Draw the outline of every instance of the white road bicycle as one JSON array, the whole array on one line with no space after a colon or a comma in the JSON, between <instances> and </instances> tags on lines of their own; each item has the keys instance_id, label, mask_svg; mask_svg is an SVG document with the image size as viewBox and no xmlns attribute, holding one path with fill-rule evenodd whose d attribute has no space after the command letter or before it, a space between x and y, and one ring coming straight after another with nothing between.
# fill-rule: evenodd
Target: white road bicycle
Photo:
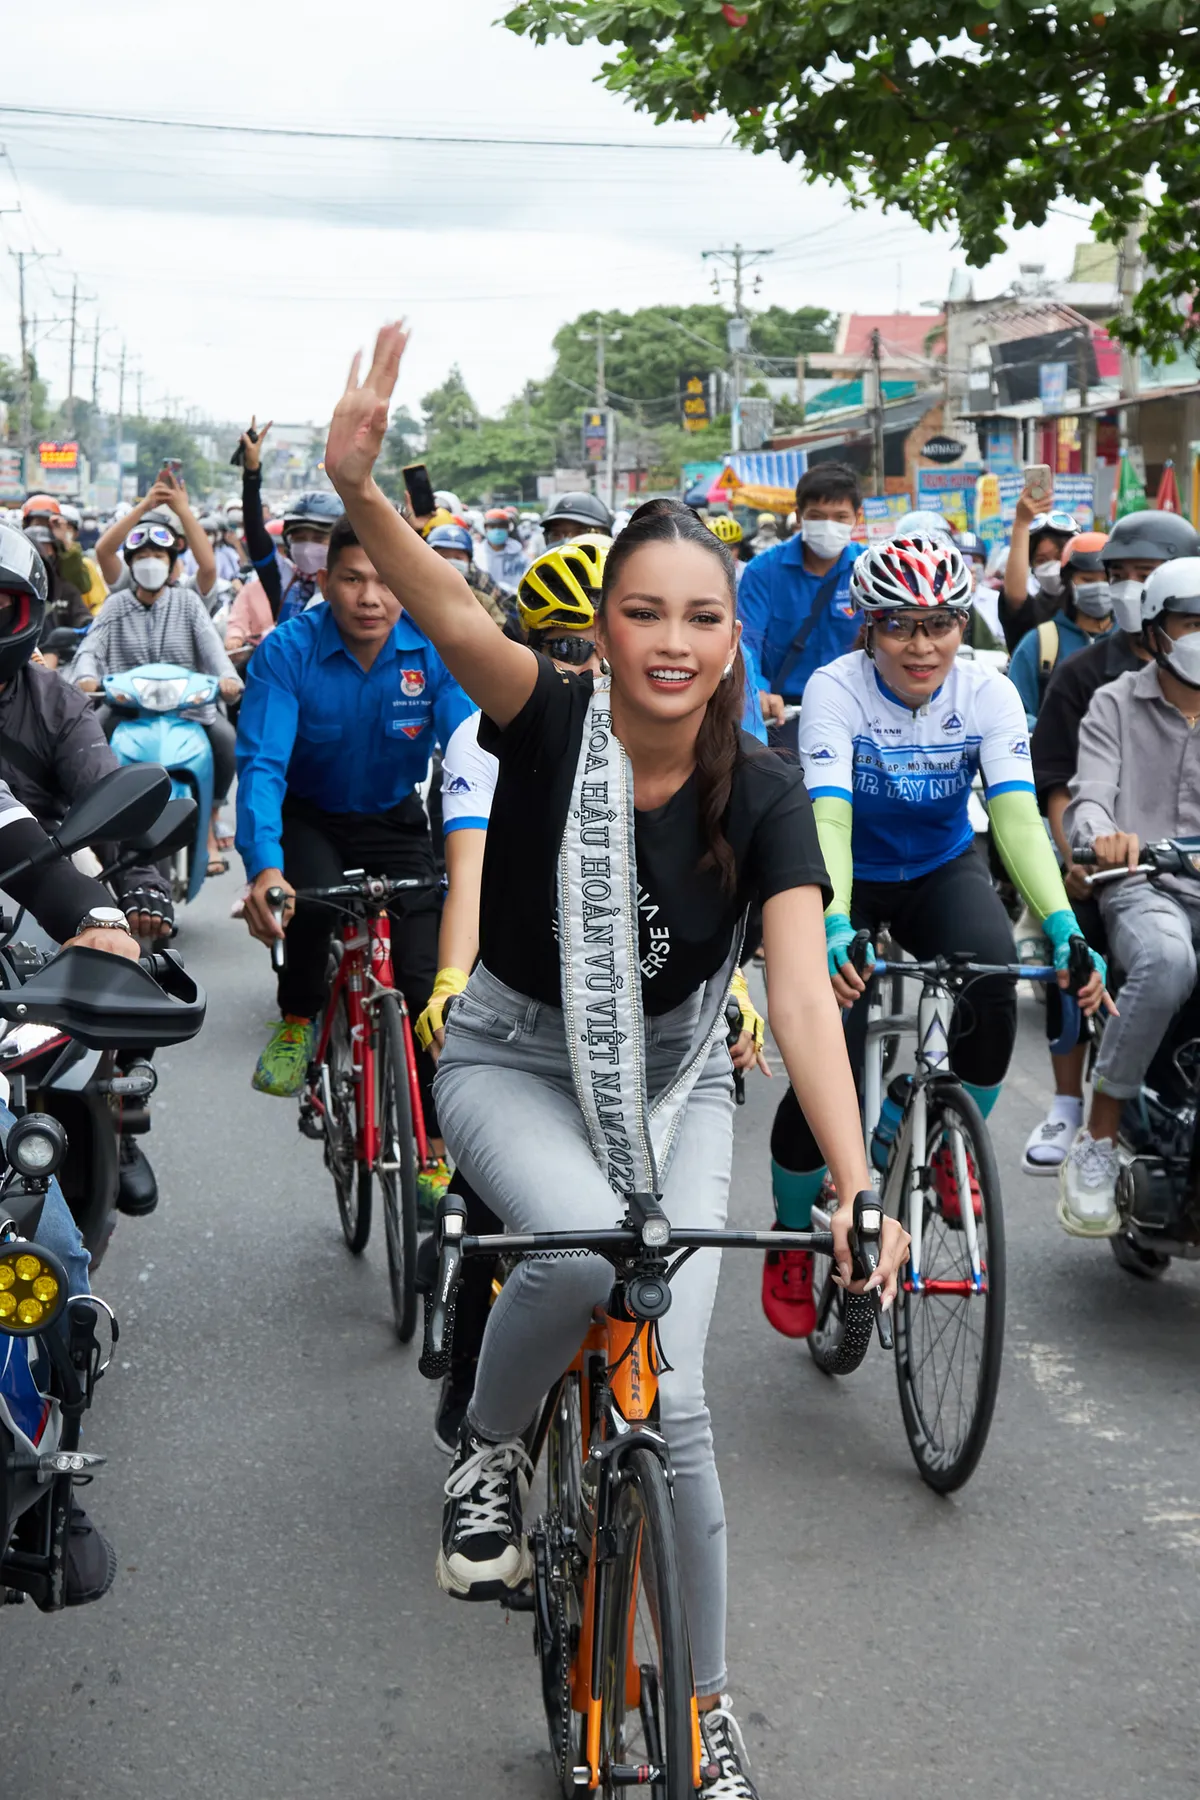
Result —
<instances>
[{"instance_id":1,"label":"white road bicycle","mask_svg":"<svg viewBox=\"0 0 1200 1800\"><path fill-rule=\"evenodd\" d=\"M1052 966L976 963L967 956L926 961L877 961L867 970L862 965L869 934L860 932L851 956L869 983L863 1091L864 1141L886 1212L899 1219L911 1235L910 1257L898 1293L893 1343L903 1423L921 1478L939 1493L949 1493L970 1479L986 1444L998 1387L1003 1349L1006 1266L1001 1184L988 1128L976 1103L949 1067L952 1021L956 1001L981 977L1002 976L1047 982L1057 980ZM807 1344L818 1367L832 1373L843 1331L843 1297L827 1258L817 1257L814 1279L818 1323ZM903 1034L916 1032L914 1068L883 1086ZM1065 993L1063 1035L1051 1049L1063 1052L1076 1042L1079 1008ZM1091 975L1091 962L1081 937L1072 952L1071 987L1075 992ZM921 983L915 1014L904 1011L896 1002L907 980ZM829 1212L813 1208L814 1229L828 1229Z\"/></svg>"}]
</instances>

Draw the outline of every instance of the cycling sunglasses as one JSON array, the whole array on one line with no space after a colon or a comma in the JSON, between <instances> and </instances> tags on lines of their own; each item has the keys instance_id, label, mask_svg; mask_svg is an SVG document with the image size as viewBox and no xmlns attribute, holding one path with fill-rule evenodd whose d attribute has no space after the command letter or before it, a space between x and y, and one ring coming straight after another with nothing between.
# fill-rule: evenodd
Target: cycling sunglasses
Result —
<instances>
[{"instance_id":1,"label":"cycling sunglasses","mask_svg":"<svg viewBox=\"0 0 1200 1800\"><path fill-rule=\"evenodd\" d=\"M169 526L158 524L147 526L140 525L133 528L125 539L124 548L129 551L134 551L149 544L164 549L173 550L176 542L175 535Z\"/></svg>"},{"instance_id":2,"label":"cycling sunglasses","mask_svg":"<svg viewBox=\"0 0 1200 1800\"><path fill-rule=\"evenodd\" d=\"M554 661L565 663L574 667L582 667L592 658L596 647L594 641L577 635L539 636L533 646Z\"/></svg>"},{"instance_id":3,"label":"cycling sunglasses","mask_svg":"<svg viewBox=\"0 0 1200 1800\"><path fill-rule=\"evenodd\" d=\"M918 629L923 629L927 637L934 641L945 639L965 621L966 613L947 610L930 611L910 611L882 614L873 622L885 635L903 641L912 641Z\"/></svg>"}]
</instances>

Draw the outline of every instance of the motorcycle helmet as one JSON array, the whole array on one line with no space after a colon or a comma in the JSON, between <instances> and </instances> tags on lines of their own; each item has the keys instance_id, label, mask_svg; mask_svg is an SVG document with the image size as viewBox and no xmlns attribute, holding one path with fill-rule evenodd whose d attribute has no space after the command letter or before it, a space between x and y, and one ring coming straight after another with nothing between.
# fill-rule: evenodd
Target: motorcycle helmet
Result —
<instances>
[{"instance_id":1,"label":"motorcycle helmet","mask_svg":"<svg viewBox=\"0 0 1200 1800\"><path fill-rule=\"evenodd\" d=\"M518 614L525 632L543 631L552 625L575 630L588 630L594 623L610 541L605 534L593 533L556 545L534 560L521 579L518 588Z\"/></svg>"},{"instance_id":2,"label":"motorcycle helmet","mask_svg":"<svg viewBox=\"0 0 1200 1800\"><path fill-rule=\"evenodd\" d=\"M706 521L708 528L722 543L731 548L744 540L744 533L740 523L730 515L719 515Z\"/></svg>"},{"instance_id":3,"label":"motorcycle helmet","mask_svg":"<svg viewBox=\"0 0 1200 1800\"><path fill-rule=\"evenodd\" d=\"M75 532L79 532L82 521L82 515L80 509L72 504L64 502L60 504L59 510L61 515L72 527Z\"/></svg>"},{"instance_id":4,"label":"motorcycle helmet","mask_svg":"<svg viewBox=\"0 0 1200 1800\"><path fill-rule=\"evenodd\" d=\"M851 577L851 594L858 608L869 616L921 608L946 608L965 612L971 605L972 582L962 556L951 538L918 536L894 537L868 548L856 561Z\"/></svg>"},{"instance_id":5,"label":"motorcycle helmet","mask_svg":"<svg viewBox=\"0 0 1200 1800\"><path fill-rule=\"evenodd\" d=\"M35 494L28 497L22 507L22 521L27 525L31 519L37 517L41 518L60 515L62 510L58 501L52 496L44 494Z\"/></svg>"},{"instance_id":6,"label":"motorcycle helmet","mask_svg":"<svg viewBox=\"0 0 1200 1800\"><path fill-rule=\"evenodd\" d=\"M954 542L953 528L943 514L930 510L915 510L896 519L893 526L894 536L908 538L919 537Z\"/></svg>"},{"instance_id":7,"label":"motorcycle helmet","mask_svg":"<svg viewBox=\"0 0 1200 1800\"><path fill-rule=\"evenodd\" d=\"M1190 688L1200 689L1200 636L1189 634L1179 640L1171 638L1162 625L1163 616L1168 613L1200 618L1200 556L1174 558L1155 569L1146 581L1142 596L1142 608L1144 641L1157 663Z\"/></svg>"},{"instance_id":8,"label":"motorcycle helmet","mask_svg":"<svg viewBox=\"0 0 1200 1800\"><path fill-rule=\"evenodd\" d=\"M557 524L566 523L579 528L579 532L610 534L612 529L612 515L608 507L596 496L589 493L575 491L566 493L555 500L542 518L542 531L548 538L553 535L553 527Z\"/></svg>"},{"instance_id":9,"label":"motorcycle helmet","mask_svg":"<svg viewBox=\"0 0 1200 1800\"><path fill-rule=\"evenodd\" d=\"M970 531L954 533L954 541L966 561L986 565L988 554L987 546L984 541L977 533Z\"/></svg>"},{"instance_id":10,"label":"motorcycle helmet","mask_svg":"<svg viewBox=\"0 0 1200 1800\"><path fill-rule=\"evenodd\" d=\"M1164 562L1183 557L1190 558L1200 555L1200 534L1180 515L1149 509L1128 514L1116 521L1104 547L1103 560L1105 565L1120 561L1143 561Z\"/></svg>"},{"instance_id":11,"label":"motorcycle helmet","mask_svg":"<svg viewBox=\"0 0 1200 1800\"><path fill-rule=\"evenodd\" d=\"M435 550L451 551L464 556L470 561L474 548L474 541L470 532L466 527L452 521L439 524L430 529L426 537L426 542Z\"/></svg>"},{"instance_id":12,"label":"motorcycle helmet","mask_svg":"<svg viewBox=\"0 0 1200 1800\"><path fill-rule=\"evenodd\" d=\"M294 528L304 527L321 531L328 534L343 515L344 510L340 499L335 493L322 491L308 491L297 496L286 505L282 519L282 529L285 543Z\"/></svg>"},{"instance_id":13,"label":"motorcycle helmet","mask_svg":"<svg viewBox=\"0 0 1200 1800\"><path fill-rule=\"evenodd\" d=\"M43 628L49 595L49 579L45 563L34 544L20 531L6 525L0 525L0 681L7 683L27 664L37 645Z\"/></svg>"},{"instance_id":14,"label":"motorcycle helmet","mask_svg":"<svg viewBox=\"0 0 1200 1800\"><path fill-rule=\"evenodd\" d=\"M462 511L462 503L458 496L449 490L434 490L435 505L437 509L444 510L453 515L459 515Z\"/></svg>"},{"instance_id":15,"label":"motorcycle helmet","mask_svg":"<svg viewBox=\"0 0 1200 1800\"><path fill-rule=\"evenodd\" d=\"M1105 572L1103 553L1108 540L1105 533L1092 531L1078 533L1064 545L1061 561L1062 572L1104 576Z\"/></svg>"}]
</instances>

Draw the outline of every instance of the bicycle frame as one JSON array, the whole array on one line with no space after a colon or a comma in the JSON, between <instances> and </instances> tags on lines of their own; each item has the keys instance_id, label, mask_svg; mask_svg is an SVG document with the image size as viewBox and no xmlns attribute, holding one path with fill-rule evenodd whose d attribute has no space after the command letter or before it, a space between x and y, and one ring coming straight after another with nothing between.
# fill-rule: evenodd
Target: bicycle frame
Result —
<instances>
[{"instance_id":1,"label":"bicycle frame","mask_svg":"<svg viewBox=\"0 0 1200 1800\"><path fill-rule=\"evenodd\" d=\"M372 1168L379 1167L380 1145L375 1099L375 1056L373 1011L382 992L395 992L391 950L390 921L385 910L342 921L342 951L323 1016L313 1061L327 1081L327 1055L338 999L345 995L356 1096L356 1146L358 1158ZM424 1168L428 1163L428 1144L416 1070L415 1052L409 1016L400 995L406 1065L418 1162ZM315 1106L323 1115L331 1111L332 1095L324 1092L313 1096Z\"/></svg>"}]
</instances>

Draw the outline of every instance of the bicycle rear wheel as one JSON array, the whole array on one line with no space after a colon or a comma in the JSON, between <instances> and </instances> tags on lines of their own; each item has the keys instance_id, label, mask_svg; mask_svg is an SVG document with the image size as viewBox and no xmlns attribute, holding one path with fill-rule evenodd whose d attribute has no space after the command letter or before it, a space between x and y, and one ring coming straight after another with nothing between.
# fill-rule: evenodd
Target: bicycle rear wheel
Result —
<instances>
[{"instance_id":1,"label":"bicycle rear wheel","mask_svg":"<svg viewBox=\"0 0 1200 1800\"><path fill-rule=\"evenodd\" d=\"M356 1256L364 1251L370 1235L372 1209L371 1170L358 1162L356 1120L357 1098L351 1041L344 991L337 996L326 1054L328 1089L323 1120L325 1131L325 1164L333 1178L340 1222L347 1246Z\"/></svg>"},{"instance_id":2,"label":"bicycle rear wheel","mask_svg":"<svg viewBox=\"0 0 1200 1800\"><path fill-rule=\"evenodd\" d=\"M379 1155L377 1167L383 1212L394 1326L398 1339L405 1344L413 1337L417 1314L416 1269L417 1241L417 1169L404 1032L399 1000L394 994L385 994L379 999L376 1065L376 1090Z\"/></svg>"},{"instance_id":3,"label":"bicycle rear wheel","mask_svg":"<svg viewBox=\"0 0 1200 1800\"><path fill-rule=\"evenodd\" d=\"M615 1557L609 1567L603 1626L601 1793L615 1800L635 1780L635 1770L655 1771L645 1784L654 1800L693 1800L692 1676L680 1581L672 1503L663 1465L651 1447L633 1446L622 1461L614 1510Z\"/></svg>"},{"instance_id":4,"label":"bicycle rear wheel","mask_svg":"<svg viewBox=\"0 0 1200 1800\"><path fill-rule=\"evenodd\" d=\"M999 1177L987 1125L972 1098L955 1085L929 1089L927 1160L933 1174L923 1214L922 1288L913 1292L910 1268L901 1282L895 1322L895 1352L900 1401L907 1437L923 1481L945 1494L961 1486L975 1470L985 1445L993 1414L1003 1351L1006 1264L1004 1226ZM964 1193L957 1166L959 1149L965 1155L969 1190L974 1175L974 1201L982 1290L976 1292L963 1222L963 1208L973 1205L971 1192ZM911 1170L905 1167L905 1194Z\"/></svg>"}]
</instances>

